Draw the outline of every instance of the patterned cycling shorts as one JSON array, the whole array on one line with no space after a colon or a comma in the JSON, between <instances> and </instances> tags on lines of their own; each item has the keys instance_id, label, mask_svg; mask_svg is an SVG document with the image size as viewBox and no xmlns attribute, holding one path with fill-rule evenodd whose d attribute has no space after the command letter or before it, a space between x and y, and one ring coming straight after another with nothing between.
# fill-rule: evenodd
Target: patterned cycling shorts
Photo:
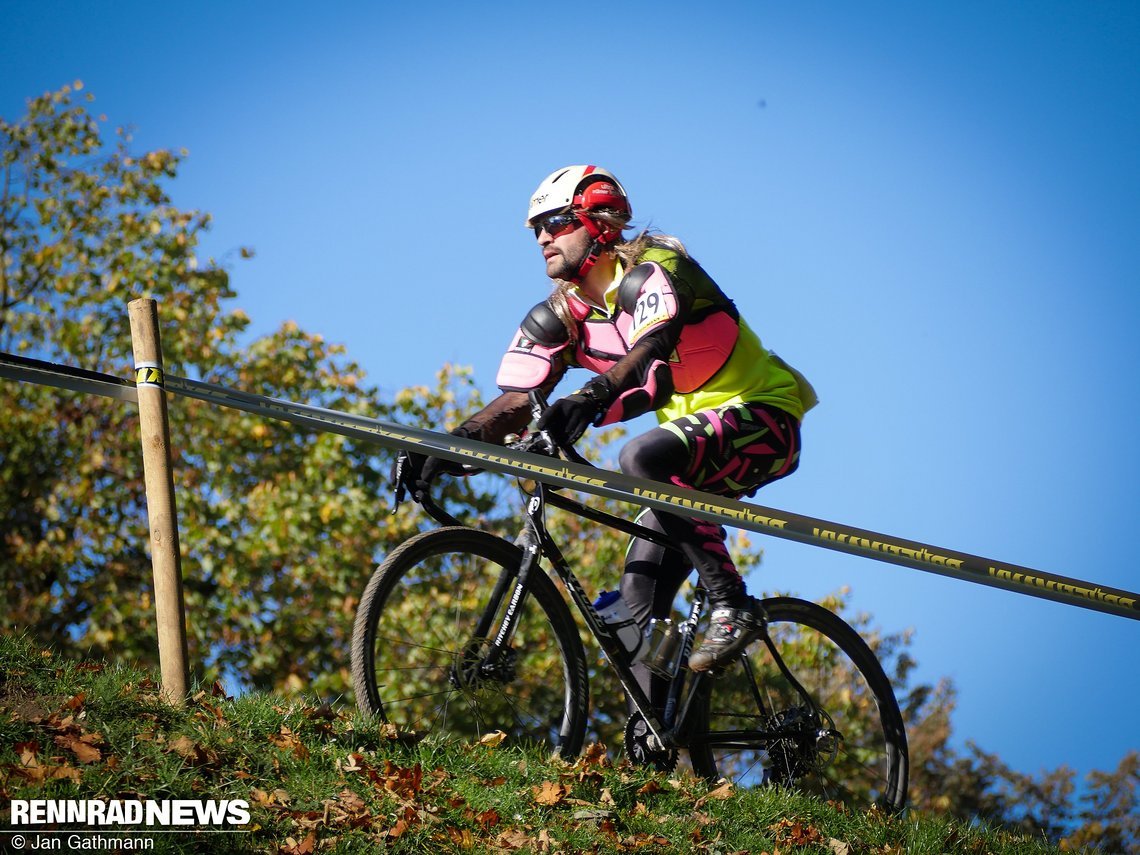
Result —
<instances>
[{"instance_id":1,"label":"patterned cycling shorts","mask_svg":"<svg viewBox=\"0 0 1140 855\"><path fill-rule=\"evenodd\" d=\"M800 447L799 423L793 416L777 408L762 404L744 403L710 410L705 410L668 422L632 441L623 451L622 469L629 463L647 477L670 482L678 486L734 497L753 494L762 485L792 473L798 466Z\"/></svg>"},{"instance_id":2,"label":"patterned cycling shorts","mask_svg":"<svg viewBox=\"0 0 1140 855\"><path fill-rule=\"evenodd\" d=\"M629 442L621 451L620 469L629 475L736 498L754 493L760 486L792 473L798 465L800 449L799 421L789 414L768 405L746 403L698 412L663 424ZM715 523L681 515L646 509L637 517L640 524L667 535L682 551L678 553L643 539L634 538L627 553L626 571L622 580L622 594L643 626L651 616L667 616L674 595L692 568L696 569L714 602L729 602L744 592L744 584L727 549L725 528Z\"/></svg>"}]
</instances>

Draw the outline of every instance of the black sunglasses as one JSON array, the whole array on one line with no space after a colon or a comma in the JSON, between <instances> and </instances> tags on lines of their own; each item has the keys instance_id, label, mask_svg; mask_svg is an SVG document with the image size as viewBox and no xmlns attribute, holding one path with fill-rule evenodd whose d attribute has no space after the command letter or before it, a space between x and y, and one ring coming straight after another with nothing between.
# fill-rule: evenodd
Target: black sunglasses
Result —
<instances>
[{"instance_id":1,"label":"black sunglasses","mask_svg":"<svg viewBox=\"0 0 1140 855\"><path fill-rule=\"evenodd\" d=\"M577 215L571 212L552 214L538 222L533 226L536 239L544 229L552 238L557 238L571 229L582 224Z\"/></svg>"}]
</instances>

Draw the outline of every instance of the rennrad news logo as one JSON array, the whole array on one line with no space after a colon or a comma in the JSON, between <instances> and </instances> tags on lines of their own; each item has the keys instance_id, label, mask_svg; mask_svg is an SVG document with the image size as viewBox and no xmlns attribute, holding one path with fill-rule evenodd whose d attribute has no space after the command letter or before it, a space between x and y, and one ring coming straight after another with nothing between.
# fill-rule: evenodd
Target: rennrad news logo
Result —
<instances>
[{"instance_id":1,"label":"rennrad news logo","mask_svg":"<svg viewBox=\"0 0 1140 855\"><path fill-rule=\"evenodd\" d=\"M113 827L145 826L154 828L186 826L244 826L250 822L249 804L243 800L204 800L182 799L158 800L69 800L34 799L10 801L10 826L31 827L45 825L83 826L100 828Z\"/></svg>"}]
</instances>

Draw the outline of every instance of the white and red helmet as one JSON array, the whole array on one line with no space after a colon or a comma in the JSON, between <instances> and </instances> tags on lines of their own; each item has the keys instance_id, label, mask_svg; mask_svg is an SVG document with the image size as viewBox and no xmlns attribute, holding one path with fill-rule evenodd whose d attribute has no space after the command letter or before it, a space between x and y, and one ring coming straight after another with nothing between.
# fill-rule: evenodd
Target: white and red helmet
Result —
<instances>
[{"instance_id":1,"label":"white and red helmet","mask_svg":"<svg viewBox=\"0 0 1140 855\"><path fill-rule=\"evenodd\" d=\"M545 178L532 195L525 224L529 228L533 228L536 220L547 214L572 209L585 213L596 210L607 210L629 218L633 213L625 190L615 176L607 170L593 165L573 165L555 171Z\"/></svg>"},{"instance_id":2,"label":"white and red helmet","mask_svg":"<svg viewBox=\"0 0 1140 855\"><path fill-rule=\"evenodd\" d=\"M572 211L593 239L586 256L575 273L568 277L570 281L581 282L597 261L601 253L620 239L622 226L594 218L590 213L604 211L619 215L624 224L633 215L626 191L611 172L593 165L573 165L555 171L545 178L532 195L525 225L533 229L542 217L558 212Z\"/></svg>"}]
</instances>

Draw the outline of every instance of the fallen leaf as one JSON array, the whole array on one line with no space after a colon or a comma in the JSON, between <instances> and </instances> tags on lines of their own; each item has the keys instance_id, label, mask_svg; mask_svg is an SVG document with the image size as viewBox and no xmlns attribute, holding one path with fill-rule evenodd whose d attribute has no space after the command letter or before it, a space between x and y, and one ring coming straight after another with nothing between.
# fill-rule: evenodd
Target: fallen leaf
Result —
<instances>
[{"instance_id":1,"label":"fallen leaf","mask_svg":"<svg viewBox=\"0 0 1140 855\"><path fill-rule=\"evenodd\" d=\"M91 763L100 761L102 757L100 750L92 746L89 742L84 739L78 739L68 736L60 736L55 738L57 744L73 752L80 763Z\"/></svg>"},{"instance_id":2,"label":"fallen leaf","mask_svg":"<svg viewBox=\"0 0 1140 855\"><path fill-rule=\"evenodd\" d=\"M22 776L38 784L48 780L69 780L76 784L81 782L81 773L79 769L69 766L37 765L29 768L18 770Z\"/></svg>"},{"instance_id":3,"label":"fallen leaf","mask_svg":"<svg viewBox=\"0 0 1140 855\"><path fill-rule=\"evenodd\" d=\"M362 755L353 753L349 755L344 761L337 761L337 765L340 770L347 773L354 773L363 771L364 767Z\"/></svg>"},{"instance_id":4,"label":"fallen leaf","mask_svg":"<svg viewBox=\"0 0 1140 855\"><path fill-rule=\"evenodd\" d=\"M574 811L572 818L577 821L588 822L599 822L612 816L612 812L604 809L583 809Z\"/></svg>"},{"instance_id":5,"label":"fallen leaf","mask_svg":"<svg viewBox=\"0 0 1140 855\"><path fill-rule=\"evenodd\" d=\"M726 781L696 801L695 806L699 808L709 800L725 800L731 798L733 794L733 786L731 782Z\"/></svg>"},{"instance_id":6,"label":"fallen leaf","mask_svg":"<svg viewBox=\"0 0 1140 855\"><path fill-rule=\"evenodd\" d=\"M500 833L496 839L496 843L501 847L508 849L522 849L530 845L531 840L527 834L522 829L509 829Z\"/></svg>"},{"instance_id":7,"label":"fallen leaf","mask_svg":"<svg viewBox=\"0 0 1140 855\"><path fill-rule=\"evenodd\" d=\"M380 737L391 740L399 740L404 738L399 731L396 725L390 722L385 722L380 727Z\"/></svg>"},{"instance_id":8,"label":"fallen leaf","mask_svg":"<svg viewBox=\"0 0 1140 855\"><path fill-rule=\"evenodd\" d=\"M579 761L584 767L604 766L608 764L607 747L601 743L590 743L586 748Z\"/></svg>"},{"instance_id":9,"label":"fallen leaf","mask_svg":"<svg viewBox=\"0 0 1140 855\"><path fill-rule=\"evenodd\" d=\"M277 804L285 805L290 801L291 797L284 789L277 789L270 793L257 788L252 788L250 794L251 801L258 806L269 806Z\"/></svg>"},{"instance_id":10,"label":"fallen leaf","mask_svg":"<svg viewBox=\"0 0 1140 855\"><path fill-rule=\"evenodd\" d=\"M423 775L421 764L417 763L411 768L400 767L386 759L383 779L383 789L405 799L413 799L421 792Z\"/></svg>"},{"instance_id":11,"label":"fallen leaf","mask_svg":"<svg viewBox=\"0 0 1140 855\"><path fill-rule=\"evenodd\" d=\"M531 788L534 795L534 801L538 804L548 806L554 806L562 802L570 791L570 786L550 781L545 781L540 786Z\"/></svg>"},{"instance_id":12,"label":"fallen leaf","mask_svg":"<svg viewBox=\"0 0 1140 855\"><path fill-rule=\"evenodd\" d=\"M308 719L313 720L335 721L339 717L337 713L329 703L323 703L317 707L305 710L305 715Z\"/></svg>"},{"instance_id":13,"label":"fallen leaf","mask_svg":"<svg viewBox=\"0 0 1140 855\"><path fill-rule=\"evenodd\" d=\"M497 811L491 808L475 816L475 822L486 831L488 831L499 825L501 821L501 816Z\"/></svg>"},{"instance_id":14,"label":"fallen leaf","mask_svg":"<svg viewBox=\"0 0 1140 855\"><path fill-rule=\"evenodd\" d=\"M630 836L620 841L620 846L624 849L638 849L650 846L667 846L671 842L666 838L654 835L641 833Z\"/></svg>"},{"instance_id":15,"label":"fallen leaf","mask_svg":"<svg viewBox=\"0 0 1140 855\"><path fill-rule=\"evenodd\" d=\"M173 752L184 758L190 765L201 766L215 763L218 759L217 753L212 750L208 749L186 736L181 736L168 743L168 750Z\"/></svg>"},{"instance_id":16,"label":"fallen leaf","mask_svg":"<svg viewBox=\"0 0 1140 855\"><path fill-rule=\"evenodd\" d=\"M316 849L316 832L311 830L302 842L298 843L294 841L292 845L286 847L283 851L287 855L311 855ZM292 841L294 838L288 838L286 842Z\"/></svg>"},{"instance_id":17,"label":"fallen leaf","mask_svg":"<svg viewBox=\"0 0 1140 855\"><path fill-rule=\"evenodd\" d=\"M385 836L392 839L397 839L403 835L408 830L409 826L408 822L401 817L393 826L387 830Z\"/></svg>"},{"instance_id":18,"label":"fallen leaf","mask_svg":"<svg viewBox=\"0 0 1140 855\"><path fill-rule=\"evenodd\" d=\"M466 849L474 848L475 840L474 836L469 829L460 829L449 826L446 830L450 840L461 848Z\"/></svg>"},{"instance_id":19,"label":"fallen leaf","mask_svg":"<svg viewBox=\"0 0 1140 855\"><path fill-rule=\"evenodd\" d=\"M796 847L801 847L813 844L823 844L824 840L823 836L814 826L785 818L767 828L774 833L778 844Z\"/></svg>"},{"instance_id":20,"label":"fallen leaf","mask_svg":"<svg viewBox=\"0 0 1140 855\"><path fill-rule=\"evenodd\" d=\"M506 738L505 732L497 730L483 736L479 739L478 744L486 747L493 748L498 747Z\"/></svg>"},{"instance_id":21,"label":"fallen leaf","mask_svg":"<svg viewBox=\"0 0 1140 855\"><path fill-rule=\"evenodd\" d=\"M37 757L41 749L39 742L35 740L29 740L31 741L15 743L13 747L15 752L19 756L21 765L26 767L30 767L38 765Z\"/></svg>"},{"instance_id":22,"label":"fallen leaf","mask_svg":"<svg viewBox=\"0 0 1140 855\"><path fill-rule=\"evenodd\" d=\"M346 788L338 794L337 805L349 813L355 813L363 810L366 805L365 801L356 793L350 789Z\"/></svg>"},{"instance_id":23,"label":"fallen leaf","mask_svg":"<svg viewBox=\"0 0 1140 855\"><path fill-rule=\"evenodd\" d=\"M270 737L270 741L280 749L291 752L299 759L304 760L309 758L310 752L295 733L289 728L283 725L279 733Z\"/></svg>"}]
</instances>

